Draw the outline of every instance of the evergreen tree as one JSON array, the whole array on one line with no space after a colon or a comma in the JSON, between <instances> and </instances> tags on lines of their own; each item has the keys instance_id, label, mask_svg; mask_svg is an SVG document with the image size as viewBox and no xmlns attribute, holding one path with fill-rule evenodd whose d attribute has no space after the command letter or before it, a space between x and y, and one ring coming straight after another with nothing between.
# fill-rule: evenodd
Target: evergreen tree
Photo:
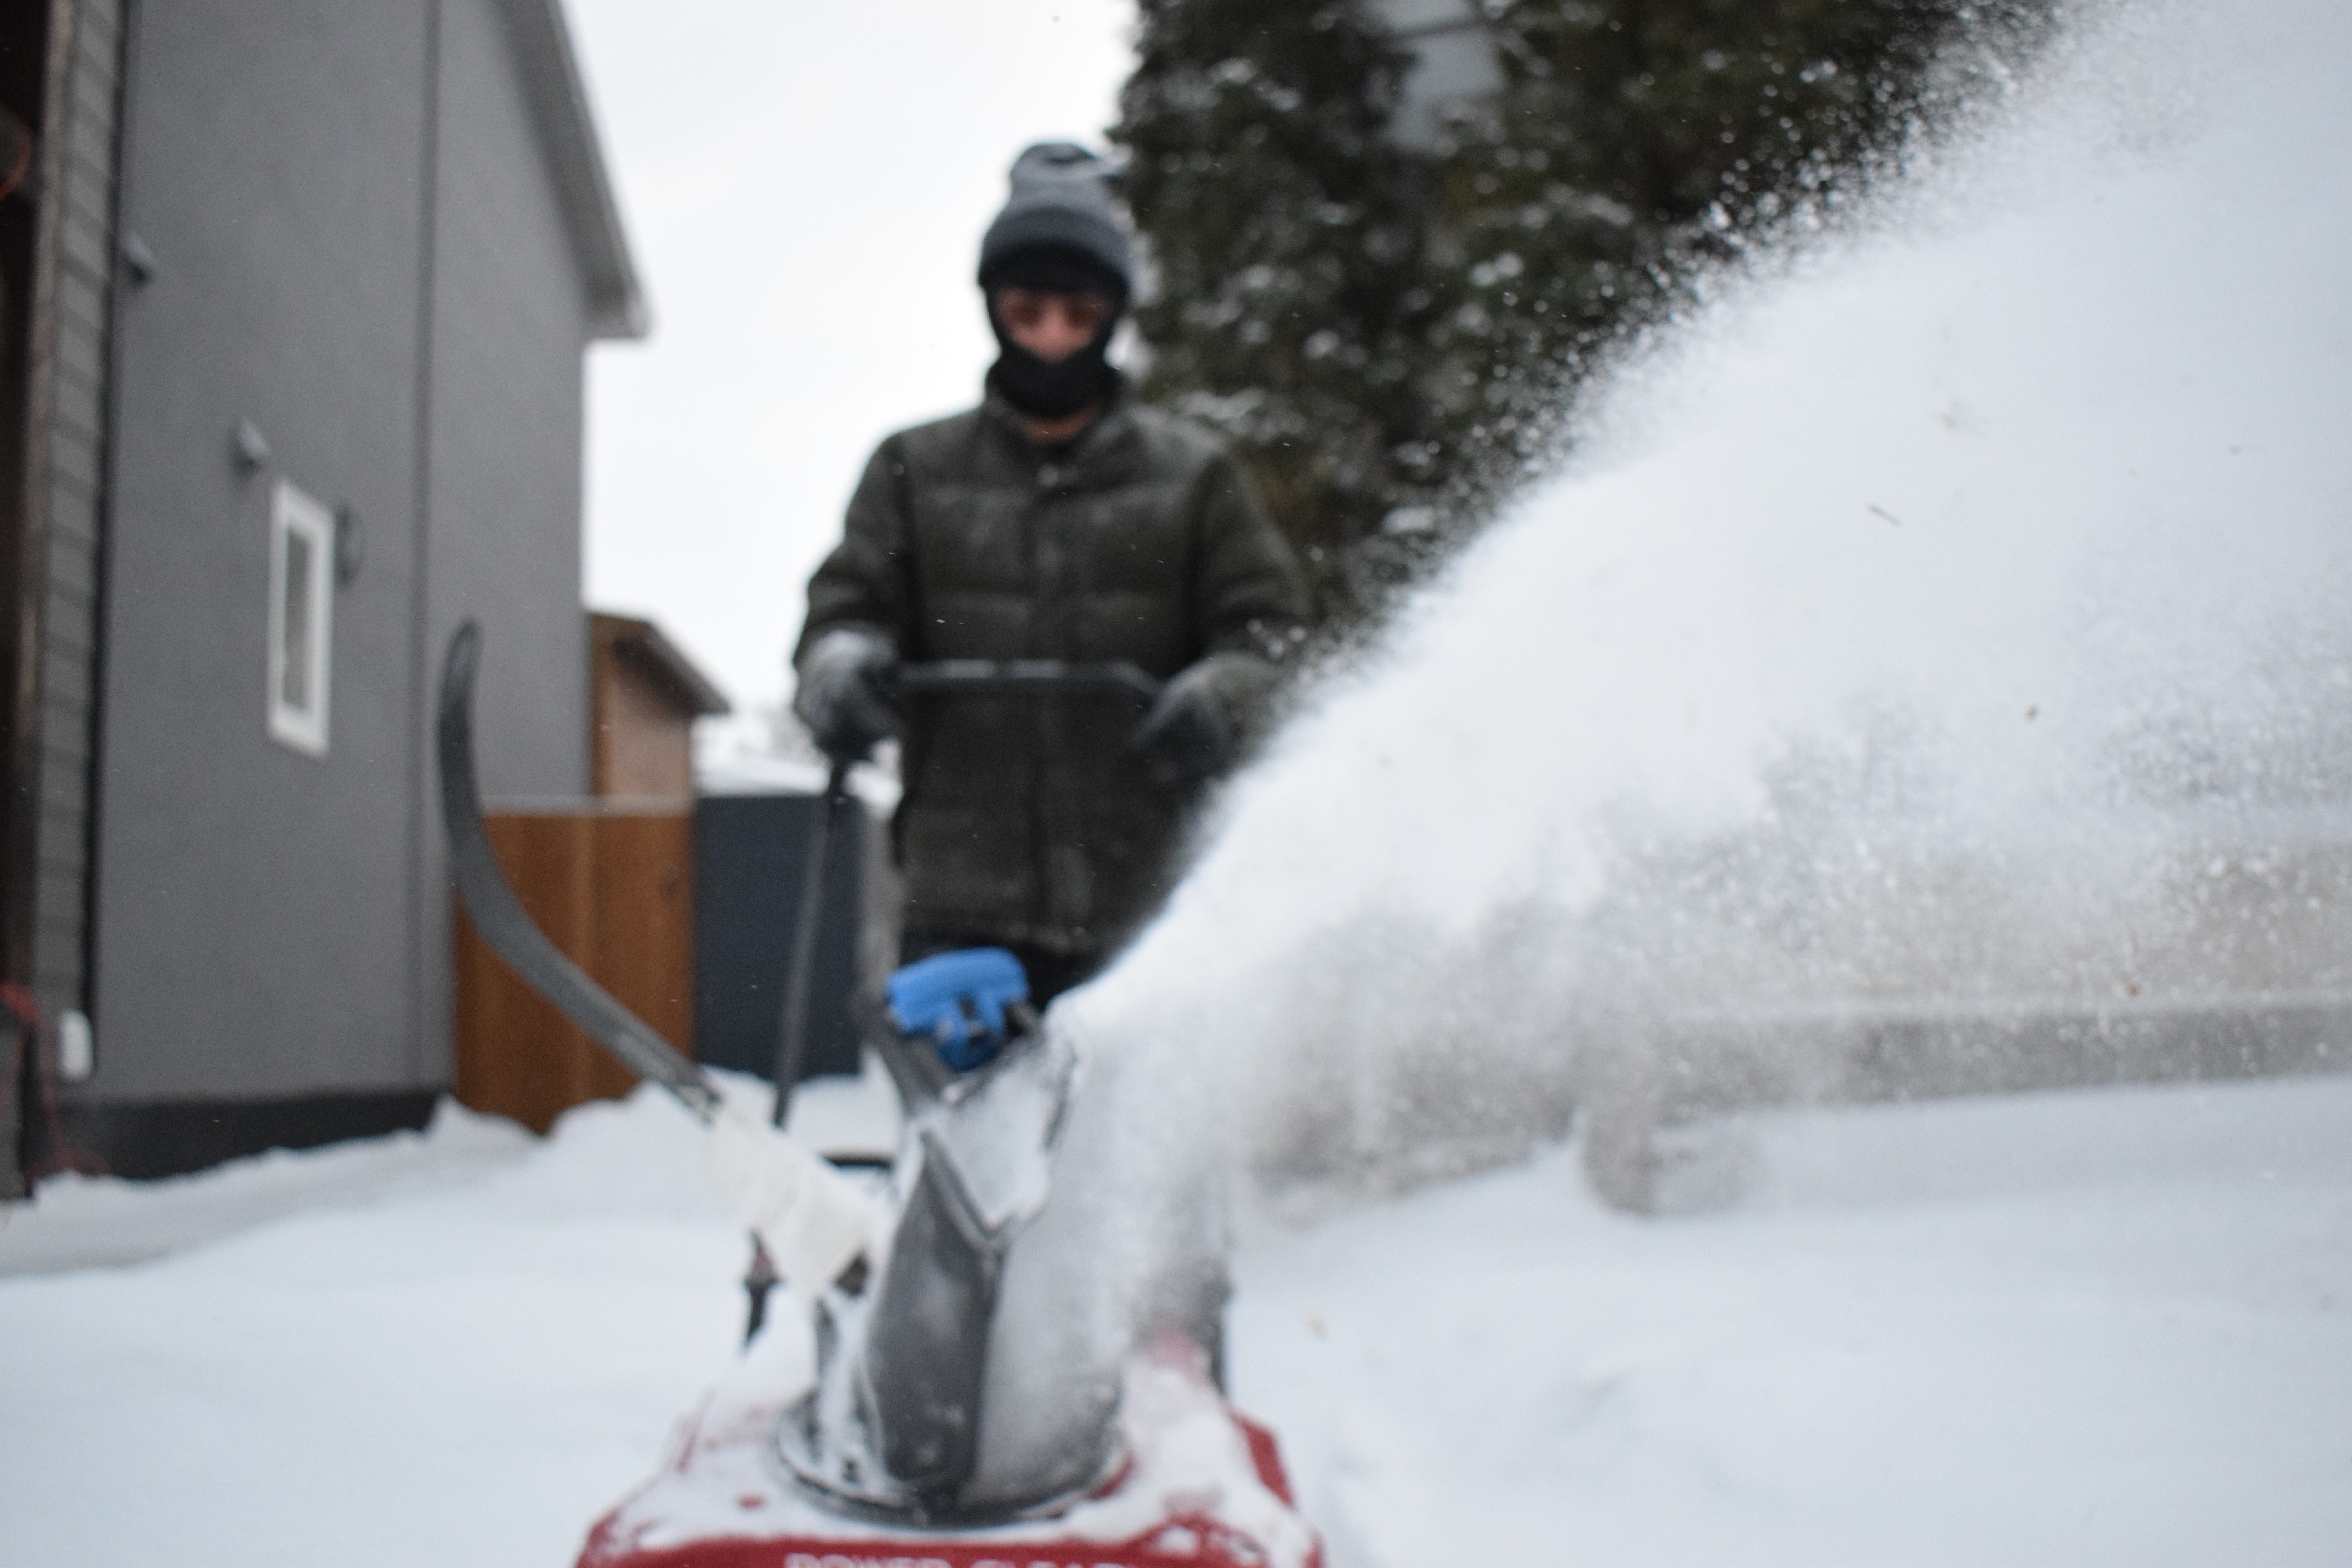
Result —
<instances>
[{"instance_id":1,"label":"evergreen tree","mask_svg":"<svg viewBox=\"0 0 2352 1568\"><path fill-rule=\"evenodd\" d=\"M1113 136L1129 151L1129 195L1154 269L1137 319L1148 349L1143 393L1216 426L1235 444L1310 565L1327 614L1349 622L1484 520L1527 474L1559 453L1576 388L1609 344L1677 308L1706 268L1774 232L1831 221L1919 132L1994 88L2048 30L2053 0L1484 0L1479 16L1502 75L1497 91L1452 107L1429 144L1406 147L1392 132L1413 57L1362 0L1141 0L1138 59Z\"/></svg>"},{"instance_id":2,"label":"evergreen tree","mask_svg":"<svg viewBox=\"0 0 2352 1568\"><path fill-rule=\"evenodd\" d=\"M1368 536L1413 471L1397 453L1432 436L1421 384L1435 299L1420 287L1427 223L1422 162L1389 140L1386 128L1411 58L1347 0L1307 5L1262 0L1143 0L1138 68L1124 89L1117 138L1129 150L1129 193L1151 266L1137 322L1150 353L1144 390L1222 430L1248 461L1277 516L1328 592L1349 546Z\"/></svg>"}]
</instances>

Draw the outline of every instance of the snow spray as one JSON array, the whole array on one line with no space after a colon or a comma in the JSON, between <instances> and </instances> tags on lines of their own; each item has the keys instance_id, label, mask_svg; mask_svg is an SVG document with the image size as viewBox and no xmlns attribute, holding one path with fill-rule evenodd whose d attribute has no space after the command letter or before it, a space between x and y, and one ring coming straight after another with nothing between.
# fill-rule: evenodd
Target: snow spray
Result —
<instances>
[{"instance_id":1,"label":"snow spray","mask_svg":"<svg viewBox=\"0 0 2352 1568\"><path fill-rule=\"evenodd\" d=\"M2140 1005L2146 997L2345 987L2352 952L2352 314L2342 281L2352 239L2338 163L2352 121L2336 65L2352 49L2352 13L2301 3L2085 10L1997 124L1886 197L1865 229L1748 263L1704 310L1632 358L1600 401L1573 458L1410 605L1375 655L1308 682L1292 722L1225 797L1193 869L1158 923L1066 1015L1111 1060L1094 1114L1118 1130L1120 1178L1090 1182L1089 1200L1138 1232L1170 1171L1237 1155L1262 1173L1347 1171L1388 1183L1515 1156L1631 1079L1653 1105L1713 1076L1712 1103L1802 1093L1797 1067L1709 1060L1696 1020L2015 1005Z\"/></svg>"}]
</instances>

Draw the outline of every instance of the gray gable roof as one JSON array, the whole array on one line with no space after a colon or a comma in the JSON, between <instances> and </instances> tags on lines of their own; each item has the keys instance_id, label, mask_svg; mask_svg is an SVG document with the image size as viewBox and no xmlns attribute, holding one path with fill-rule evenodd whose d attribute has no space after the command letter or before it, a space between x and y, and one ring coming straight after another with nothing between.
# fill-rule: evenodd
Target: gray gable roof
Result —
<instances>
[{"instance_id":1,"label":"gray gable roof","mask_svg":"<svg viewBox=\"0 0 2352 1568\"><path fill-rule=\"evenodd\" d=\"M602 340L644 337L649 326L646 307L609 178L561 0L500 0L531 112L571 231L572 243L590 289L593 335Z\"/></svg>"}]
</instances>

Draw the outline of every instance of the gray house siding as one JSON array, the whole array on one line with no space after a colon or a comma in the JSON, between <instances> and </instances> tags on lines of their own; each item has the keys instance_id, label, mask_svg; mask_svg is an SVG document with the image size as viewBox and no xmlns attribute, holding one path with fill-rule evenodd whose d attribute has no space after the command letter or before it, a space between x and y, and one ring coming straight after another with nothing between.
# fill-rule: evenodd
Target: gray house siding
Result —
<instances>
[{"instance_id":1,"label":"gray house siding","mask_svg":"<svg viewBox=\"0 0 2352 1568\"><path fill-rule=\"evenodd\" d=\"M92 1005L98 1074L69 1092L86 1127L145 1108L373 1095L420 1105L449 1073L449 899L431 781L429 708L439 650L458 619L478 616L490 637L481 697L485 785L495 795L579 795L587 790L589 675L580 596L582 353L595 327L593 264L551 166L509 24L518 10L558 26L547 0L437 0L322 6L299 0L216 0L133 8L120 214L158 262L150 282L123 288L115 310L119 382L110 468ZM271 493L281 479L359 521L364 559L334 596L328 748L314 757L272 741L266 721ZM231 459L231 434L244 419L267 438L268 459L248 472Z\"/></svg>"},{"instance_id":2,"label":"gray house siding","mask_svg":"<svg viewBox=\"0 0 2352 1568\"><path fill-rule=\"evenodd\" d=\"M590 331L587 287L521 90L501 0L446 0L435 279L431 518L435 656L462 617L479 617L488 637L480 710L483 786L488 795L582 795L588 787L587 646L581 605L582 356Z\"/></svg>"},{"instance_id":3,"label":"gray house siding","mask_svg":"<svg viewBox=\"0 0 2352 1568\"><path fill-rule=\"evenodd\" d=\"M121 12L115 0L72 0L51 5L54 46L44 135L43 185L58 198L46 204L37 250L30 424L47 437L31 444L17 614L21 658L29 654L29 679L19 678L16 753L10 762L17 807L13 821L9 969L28 977L37 1001L51 1014L84 1005L97 596L107 423L110 297L114 218Z\"/></svg>"},{"instance_id":4,"label":"gray house siding","mask_svg":"<svg viewBox=\"0 0 2352 1568\"><path fill-rule=\"evenodd\" d=\"M274 0L224 0L202 6L147 4L133 12L135 74L124 138L122 222L157 258L152 280L123 291L117 315L121 382L110 542L94 1007L99 1068L80 1096L113 1101L391 1089L415 1083L408 952L414 620L420 591L404 540L414 529L418 226L426 26L420 5L319 7ZM368 548L360 573L334 596L328 752L312 758L273 742L266 728L271 492L281 479L360 519ZM230 434L244 419L267 437L268 462L244 472L231 460Z\"/></svg>"}]
</instances>

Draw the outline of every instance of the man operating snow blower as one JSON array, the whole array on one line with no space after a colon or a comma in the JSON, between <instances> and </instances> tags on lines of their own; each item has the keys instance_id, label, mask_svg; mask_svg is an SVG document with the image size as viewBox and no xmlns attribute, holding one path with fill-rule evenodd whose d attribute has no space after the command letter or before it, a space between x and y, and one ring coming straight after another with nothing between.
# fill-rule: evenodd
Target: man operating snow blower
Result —
<instances>
[{"instance_id":1,"label":"man operating snow blower","mask_svg":"<svg viewBox=\"0 0 2352 1568\"><path fill-rule=\"evenodd\" d=\"M1037 1005L1092 974L1165 893L1186 816L1202 783L1229 768L1259 720L1280 663L1301 635L1307 601L1297 564L1230 456L1203 430L1137 403L1107 353L1132 291L1130 249L1103 162L1077 145L1045 142L1013 163L1009 200L982 237L977 276L1000 352L977 409L889 436L871 458L848 509L844 539L811 580L795 709L829 755L860 757L880 739L900 737L904 794L893 831L906 879L903 959L992 945L1017 955ZM903 660L1126 662L1164 684L1144 714L1115 695L902 694L893 678Z\"/></svg>"},{"instance_id":2,"label":"man operating snow blower","mask_svg":"<svg viewBox=\"0 0 2352 1568\"><path fill-rule=\"evenodd\" d=\"M1008 201L982 237L978 279L1001 353L977 409L888 437L866 465L838 545L811 580L795 707L836 769L897 737L904 787L893 834L906 884L901 960L875 1036L906 1104L908 1129L892 1173L893 1216L864 1277L793 1280L818 1311L819 1384L782 1426L778 1447L801 1484L854 1510L895 1521L989 1521L1067 1499L1105 1479L1129 1338L1181 1337L1213 1374L1222 1365L1223 1259L1202 1245L1156 1280L1157 1303L1133 1321L1103 1326L1126 1279L1087 1241L1087 1222L1036 1223L1068 1173L1053 1169L1083 1054L1036 1011L1096 972L1165 893L1189 811L1257 727L1282 662L1302 637L1306 598L1296 563L1230 456L1206 432L1137 404L1107 354L1133 286L1129 247L1103 162L1076 144L1040 143L1016 160ZM721 1138L721 1180L749 1192L761 1162Z\"/></svg>"}]
</instances>

